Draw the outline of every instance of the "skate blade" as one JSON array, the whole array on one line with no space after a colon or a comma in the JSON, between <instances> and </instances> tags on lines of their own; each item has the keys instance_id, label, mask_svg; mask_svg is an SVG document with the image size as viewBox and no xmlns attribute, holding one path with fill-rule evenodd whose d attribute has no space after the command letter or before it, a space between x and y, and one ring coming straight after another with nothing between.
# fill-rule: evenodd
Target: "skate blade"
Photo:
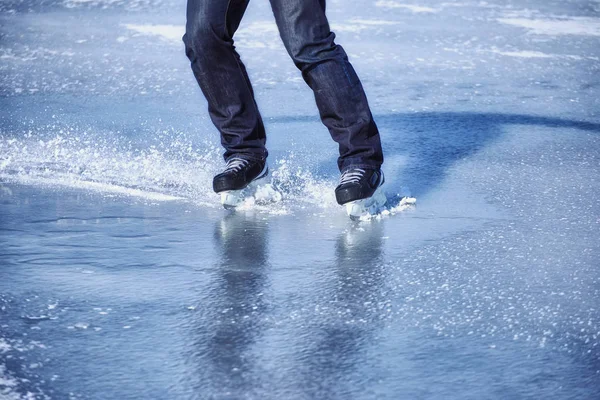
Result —
<instances>
[{"instance_id":1,"label":"skate blade","mask_svg":"<svg viewBox=\"0 0 600 400\"><path fill-rule=\"evenodd\" d=\"M265 183L266 181L264 176L252 182L245 188L241 190L221 192L221 203L225 209L234 209L249 202L249 205L275 203L281 201L283 195L273 187L273 185Z\"/></svg>"},{"instance_id":2,"label":"skate blade","mask_svg":"<svg viewBox=\"0 0 600 400\"><path fill-rule=\"evenodd\" d=\"M349 217L353 220L360 220L364 218L369 218L381 212L388 201L381 185L370 198L364 199L351 202L346 204L346 210Z\"/></svg>"},{"instance_id":3,"label":"skate blade","mask_svg":"<svg viewBox=\"0 0 600 400\"><path fill-rule=\"evenodd\" d=\"M234 209L242 204L256 192L257 183L260 179L252 182L245 188L240 190L225 191L220 193L221 199L221 203L225 209Z\"/></svg>"},{"instance_id":4,"label":"skate blade","mask_svg":"<svg viewBox=\"0 0 600 400\"><path fill-rule=\"evenodd\" d=\"M237 191L228 191L220 193L221 199L221 203L225 209L234 209L238 206L243 203L247 196L243 195L244 190Z\"/></svg>"}]
</instances>

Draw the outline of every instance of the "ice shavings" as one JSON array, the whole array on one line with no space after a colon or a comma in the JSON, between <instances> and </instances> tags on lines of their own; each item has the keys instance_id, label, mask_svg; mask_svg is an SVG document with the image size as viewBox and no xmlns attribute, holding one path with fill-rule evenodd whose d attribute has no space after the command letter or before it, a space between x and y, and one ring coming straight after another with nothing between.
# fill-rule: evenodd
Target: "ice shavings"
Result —
<instances>
[{"instance_id":1,"label":"ice shavings","mask_svg":"<svg viewBox=\"0 0 600 400\"><path fill-rule=\"evenodd\" d=\"M276 161L272 174L273 182L274 186L282 193L284 199L293 199L299 208L316 207L322 209L338 207L333 190L336 184L331 181L317 178L306 168L296 162L296 155L292 152L286 158Z\"/></svg>"},{"instance_id":2,"label":"ice shavings","mask_svg":"<svg viewBox=\"0 0 600 400\"><path fill-rule=\"evenodd\" d=\"M220 150L209 143L200 150L178 134L171 135L163 144L158 137L158 143L144 149L135 148L132 144L116 139L112 141L89 132L66 129L60 129L58 134L28 134L18 139L0 139L0 176L6 179L28 184L65 186L108 194L138 197L153 201L170 201L185 198L201 202L208 199L210 177L220 158Z\"/></svg>"},{"instance_id":3,"label":"ice shavings","mask_svg":"<svg viewBox=\"0 0 600 400\"><path fill-rule=\"evenodd\" d=\"M254 193L255 202L259 204L265 204L274 203L278 202L282 200L282 196L281 192L277 191L272 184L266 184L258 187L255 194Z\"/></svg>"},{"instance_id":4,"label":"ice shavings","mask_svg":"<svg viewBox=\"0 0 600 400\"><path fill-rule=\"evenodd\" d=\"M321 211L332 208L340 208L335 201L334 190L335 182L317 178L306 168L297 164L296 154L292 152L287 157L275 161L272 165L270 174L272 183L261 184L254 195L249 197L235 209L239 211L250 212L257 211L274 215L287 215L298 209L302 210L309 209L317 211Z\"/></svg>"},{"instance_id":5,"label":"ice shavings","mask_svg":"<svg viewBox=\"0 0 600 400\"><path fill-rule=\"evenodd\" d=\"M18 138L0 137L0 179L30 185L52 187L67 187L100 194L106 197L130 197L152 202L179 201L191 203L195 205L220 208L219 197L212 190L212 178L223 166L221 148L209 142L194 145L183 132L158 132L153 136L150 132L146 138L148 147L138 147L125 139L74 128L40 127ZM283 215L302 210L321 212L328 210L342 210L335 200L334 190L337 176L319 177L313 171L311 162L291 151L270 162L270 175L254 196L239 208L277 215Z\"/></svg>"},{"instance_id":6,"label":"ice shavings","mask_svg":"<svg viewBox=\"0 0 600 400\"><path fill-rule=\"evenodd\" d=\"M395 215L402 212L406 211L415 207L416 203L416 198L410 197L402 197L397 204L390 200L388 202L378 213L364 215L360 217L360 221L365 221L378 220L387 217Z\"/></svg>"}]
</instances>

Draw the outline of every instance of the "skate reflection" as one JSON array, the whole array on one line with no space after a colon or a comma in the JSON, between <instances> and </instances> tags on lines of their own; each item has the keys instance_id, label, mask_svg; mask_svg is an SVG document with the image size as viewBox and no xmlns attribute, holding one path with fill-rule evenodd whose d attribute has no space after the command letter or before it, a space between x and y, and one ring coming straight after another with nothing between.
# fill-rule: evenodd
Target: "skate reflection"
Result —
<instances>
[{"instance_id":1,"label":"skate reflection","mask_svg":"<svg viewBox=\"0 0 600 400\"><path fill-rule=\"evenodd\" d=\"M354 380L354 387L362 381L358 366L368 363L366 351L372 344L390 312L389 305L385 297L386 274L383 264L382 248L383 224L378 221L350 230L339 235L335 246L335 281L327 284L331 288L328 298L330 311L313 328L313 343L305 360L309 363L308 368L302 368L306 374L303 378L303 385L308 398L324 398L331 399L344 398L344 386Z\"/></svg>"},{"instance_id":2,"label":"skate reflection","mask_svg":"<svg viewBox=\"0 0 600 400\"><path fill-rule=\"evenodd\" d=\"M201 364L209 378L203 382L209 382L212 387L210 392L218 398L251 393L256 385L256 374L260 369L252 352L252 348L261 335L262 327L261 319L264 314L264 305L262 293L267 281L266 271L268 260L266 248L268 240L268 225L258 216L232 213L216 223L214 231L214 242L220 255L215 285L212 290L214 297L209 318L210 329L205 332L208 339L206 358Z\"/></svg>"}]
</instances>

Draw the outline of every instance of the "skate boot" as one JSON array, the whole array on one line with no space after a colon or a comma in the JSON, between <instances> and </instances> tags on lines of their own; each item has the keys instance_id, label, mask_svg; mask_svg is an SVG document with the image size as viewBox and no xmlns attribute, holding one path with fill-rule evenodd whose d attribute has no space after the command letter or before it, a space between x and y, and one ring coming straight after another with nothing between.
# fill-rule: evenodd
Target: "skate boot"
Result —
<instances>
[{"instance_id":1,"label":"skate boot","mask_svg":"<svg viewBox=\"0 0 600 400\"><path fill-rule=\"evenodd\" d=\"M224 170L213 178L213 190L221 195L221 203L226 209L234 208L240 204L248 197L253 195L259 183L258 181L268 175L268 167L265 161L256 161L234 156L229 159Z\"/></svg>"},{"instance_id":2,"label":"skate boot","mask_svg":"<svg viewBox=\"0 0 600 400\"><path fill-rule=\"evenodd\" d=\"M346 205L346 210L351 219L359 219L364 216L374 215L380 212L385 205L387 201L385 194L381 188L385 180L381 169L353 168L343 172L339 184L335 189L336 199L339 205Z\"/></svg>"}]
</instances>

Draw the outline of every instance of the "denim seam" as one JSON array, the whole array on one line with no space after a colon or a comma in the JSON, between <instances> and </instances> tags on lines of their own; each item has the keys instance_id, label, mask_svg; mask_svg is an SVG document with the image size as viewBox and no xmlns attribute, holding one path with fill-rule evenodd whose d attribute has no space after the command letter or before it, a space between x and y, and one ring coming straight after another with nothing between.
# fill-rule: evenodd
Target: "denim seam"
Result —
<instances>
[{"instance_id":1,"label":"denim seam","mask_svg":"<svg viewBox=\"0 0 600 400\"><path fill-rule=\"evenodd\" d=\"M233 38L234 34L229 35L227 31L228 21L228 15L232 0L228 0L225 14L224 29L224 38L230 37L231 42L233 47ZM246 79L244 78L245 87L249 94L251 99L254 106L255 111L257 120L261 120L257 104L248 83ZM241 75L244 76L242 69L235 55L232 50L231 54L234 59L235 63L236 64ZM265 158L261 158L247 157L257 161L261 161Z\"/></svg>"},{"instance_id":2,"label":"denim seam","mask_svg":"<svg viewBox=\"0 0 600 400\"><path fill-rule=\"evenodd\" d=\"M345 63L342 63L342 67L347 79L350 86L353 86L353 84L351 80L350 76L346 67Z\"/></svg>"},{"instance_id":3,"label":"denim seam","mask_svg":"<svg viewBox=\"0 0 600 400\"><path fill-rule=\"evenodd\" d=\"M248 82L244 78L245 85L248 92L253 101L253 104L256 112L257 118L259 118L259 114L258 107L255 100L253 94L252 96L252 91L248 86ZM228 14L232 0L228 0L225 16L224 27L225 36L227 37L228 36L227 29L227 22ZM242 76L244 75L239 63L232 51L232 55L237 66L239 71ZM233 42L233 37L234 35L232 33L231 38L232 44Z\"/></svg>"},{"instance_id":4,"label":"denim seam","mask_svg":"<svg viewBox=\"0 0 600 400\"><path fill-rule=\"evenodd\" d=\"M229 10L231 3L232 0L228 0L226 9L225 13L224 28L224 37L226 38L228 37L227 26L228 26L227 22Z\"/></svg>"}]
</instances>

